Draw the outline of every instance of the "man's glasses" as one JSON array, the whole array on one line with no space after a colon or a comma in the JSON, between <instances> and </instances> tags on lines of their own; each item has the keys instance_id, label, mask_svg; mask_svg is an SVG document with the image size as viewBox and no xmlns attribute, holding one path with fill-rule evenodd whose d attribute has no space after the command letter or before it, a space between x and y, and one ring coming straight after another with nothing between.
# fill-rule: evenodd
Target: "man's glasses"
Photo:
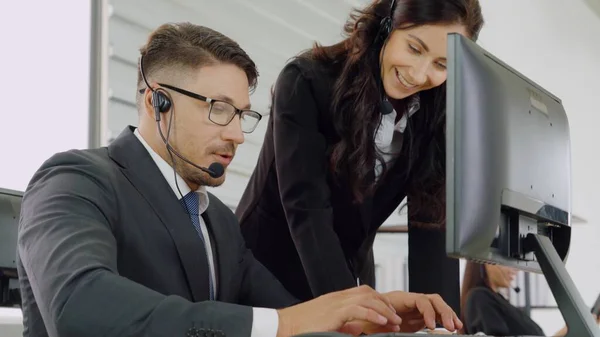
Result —
<instances>
[{"instance_id":1,"label":"man's glasses","mask_svg":"<svg viewBox=\"0 0 600 337\"><path fill-rule=\"evenodd\" d=\"M161 86L172 90L188 97L203 101L209 104L209 113L208 117L210 121L218 125L225 126L229 124L233 120L236 115L240 115L242 133L252 133L256 128L262 117L262 115L255 111L244 109L239 109L227 102L206 97L180 88L166 84L158 83ZM145 89L141 89L140 93L144 93Z\"/></svg>"}]
</instances>

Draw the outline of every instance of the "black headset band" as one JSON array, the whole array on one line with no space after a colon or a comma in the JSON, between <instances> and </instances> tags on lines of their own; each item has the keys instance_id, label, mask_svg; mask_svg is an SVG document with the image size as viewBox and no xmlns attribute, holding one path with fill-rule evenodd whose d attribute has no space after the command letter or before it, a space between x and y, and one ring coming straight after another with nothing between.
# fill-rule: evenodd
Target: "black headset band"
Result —
<instances>
[{"instance_id":1,"label":"black headset band","mask_svg":"<svg viewBox=\"0 0 600 337\"><path fill-rule=\"evenodd\" d=\"M161 113L165 113L169 111L171 107L171 101L167 94L160 89L156 89L152 88L147 79L144 71L143 62L144 56L143 53L140 57L139 68L141 76L146 85L152 92L152 104L154 108L155 112L155 117L156 121L160 121L161 116L160 115Z\"/></svg>"}]
</instances>

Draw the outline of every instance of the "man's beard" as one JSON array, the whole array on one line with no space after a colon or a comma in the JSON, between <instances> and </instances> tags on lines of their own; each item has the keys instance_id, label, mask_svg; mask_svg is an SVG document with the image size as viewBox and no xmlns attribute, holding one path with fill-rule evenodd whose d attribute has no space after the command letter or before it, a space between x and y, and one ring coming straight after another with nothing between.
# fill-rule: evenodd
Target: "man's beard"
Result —
<instances>
[{"instance_id":1,"label":"man's beard","mask_svg":"<svg viewBox=\"0 0 600 337\"><path fill-rule=\"evenodd\" d=\"M222 185L224 182L224 173L221 177L215 178L211 177L208 173L201 170L191 165L176 157L176 166L178 169L179 174L186 182L200 186L215 187ZM203 167L201 164L197 166Z\"/></svg>"},{"instance_id":2,"label":"man's beard","mask_svg":"<svg viewBox=\"0 0 600 337\"><path fill-rule=\"evenodd\" d=\"M173 155L171 157L179 174L188 184L192 184L200 186L216 187L222 185L225 179L225 172L219 177L215 178L211 177L208 173L186 162L177 156ZM206 153L228 153L234 156L236 148L233 143L229 143L221 146L216 146L206 149ZM203 168L204 166L193 163Z\"/></svg>"}]
</instances>

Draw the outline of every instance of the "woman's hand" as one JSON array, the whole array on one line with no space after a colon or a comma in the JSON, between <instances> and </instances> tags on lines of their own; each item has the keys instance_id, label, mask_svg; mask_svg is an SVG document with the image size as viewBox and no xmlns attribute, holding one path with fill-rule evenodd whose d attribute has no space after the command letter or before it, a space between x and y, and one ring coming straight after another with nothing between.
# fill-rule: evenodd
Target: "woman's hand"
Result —
<instances>
[{"instance_id":1,"label":"woman's hand","mask_svg":"<svg viewBox=\"0 0 600 337\"><path fill-rule=\"evenodd\" d=\"M399 328L400 332L415 332L421 330L426 327L432 330L436 329L436 322L441 323L446 330L453 332L462 328L463 324L455 313L443 300L438 294L423 294L397 291L384 294L389 300L396 311L396 313L402 320ZM375 333L392 332L398 332L398 326L383 326L361 321L354 321L347 324L341 331L357 335L361 333L371 334Z\"/></svg>"}]
</instances>

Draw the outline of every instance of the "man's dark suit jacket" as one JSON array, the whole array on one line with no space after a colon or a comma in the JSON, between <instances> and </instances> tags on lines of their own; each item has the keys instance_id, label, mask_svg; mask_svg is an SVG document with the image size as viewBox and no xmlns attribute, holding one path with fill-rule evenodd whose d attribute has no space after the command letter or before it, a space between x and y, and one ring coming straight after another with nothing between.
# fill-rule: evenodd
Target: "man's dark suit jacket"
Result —
<instances>
[{"instance_id":1,"label":"man's dark suit jacket","mask_svg":"<svg viewBox=\"0 0 600 337\"><path fill-rule=\"evenodd\" d=\"M283 284L295 297L305 300L327 293L355 286L357 276L364 283L374 286L375 280L372 247L377 230L408 194L407 180L408 146L403 146L400 154L379 183L375 194L356 205L348 183L335 181L328 164L332 147L338 140L330 111L332 92L339 69L334 66L326 66L309 59L297 58L283 69L274 88L274 98L268 127L258 162L236 211L246 242L255 255ZM409 291L428 293L439 293L458 313L460 306L459 277L458 261L445 256L445 231L415 226L413 221L428 223L431 217L425 209L418 213L409 207ZM417 112L409 119L417 133L428 124L422 112ZM433 143L424 141L415 151L422 153L431 149L424 147ZM417 159L413 171L418 171L424 160Z\"/></svg>"},{"instance_id":2,"label":"man's dark suit jacket","mask_svg":"<svg viewBox=\"0 0 600 337\"><path fill-rule=\"evenodd\" d=\"M188 215L147 151L133 133L133 128L129 127L107 147L84 151L73 150L53 156L36 172L24 195L18 235L18 266L23 302L24 336L49 336L56 337L79 336L250 336L252 324L252 307L284 308L297 302L268 271L257 261L246 247L235 214L214 196L210 195L210 205L203 215L213 243L218 289L218 301L208 301L208 265L198 252L201 242Z\"/></svg>"}]
</instances>

